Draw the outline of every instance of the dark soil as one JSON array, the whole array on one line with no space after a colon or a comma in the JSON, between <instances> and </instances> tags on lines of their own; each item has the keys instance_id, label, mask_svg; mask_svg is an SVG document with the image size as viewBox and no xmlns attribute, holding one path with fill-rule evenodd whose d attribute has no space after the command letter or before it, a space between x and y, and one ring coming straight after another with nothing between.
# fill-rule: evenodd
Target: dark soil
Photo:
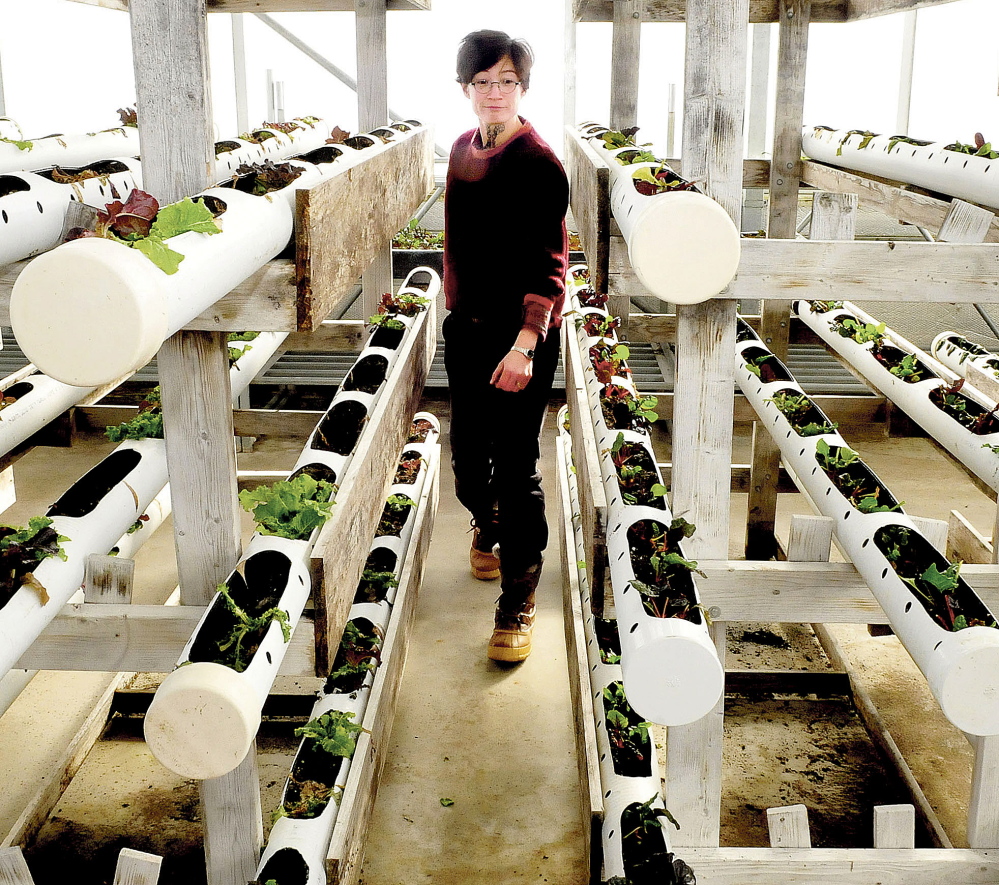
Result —
<instances>
[{"instance_id":1,"label":"dark soil","mask_svg":"<svg viewBox=\"0 0 999 885\"><path fill-rule=\"evenodd\" d=\"M312 448L344 455L351 453L357 442L368 416L368 410L362 403L352 400L347 400L336 404L330 409L317 428L312 443Z\"/></svg>"}]
</instances>

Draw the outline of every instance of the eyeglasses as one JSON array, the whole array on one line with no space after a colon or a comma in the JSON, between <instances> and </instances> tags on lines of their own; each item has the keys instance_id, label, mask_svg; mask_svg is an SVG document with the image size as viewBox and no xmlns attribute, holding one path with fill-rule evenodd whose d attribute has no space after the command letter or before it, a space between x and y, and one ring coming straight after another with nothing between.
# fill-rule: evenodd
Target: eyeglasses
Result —
<instances>
[{"instance_id":1,"label":"eyeglasses","mask_svg":"<svg viewBox=\"0 0 999 885\"><path fill-rule=\"evenodd\" d=\"M470 82L478 93L483 94L488 94L494 85L499 87L499 91L503 94L511 94L521 82L520 81L507 78L499 81L491 81L484 79L477 79Z\"/></svg>"}]
</instances>

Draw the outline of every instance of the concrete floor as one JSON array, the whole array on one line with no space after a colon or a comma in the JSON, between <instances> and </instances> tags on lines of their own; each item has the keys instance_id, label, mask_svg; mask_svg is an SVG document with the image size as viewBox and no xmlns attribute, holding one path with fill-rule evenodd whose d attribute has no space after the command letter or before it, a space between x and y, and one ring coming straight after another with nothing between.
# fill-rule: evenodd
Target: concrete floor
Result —
<instances>
[{"instance_id":1,"label":"concrete floor","mask_svg":"<svg viewBox=\"0 0 999 885\"><path fill-rule=\"evenodd\" d=\"M455 501L446 453L439 511L394 728L362 872L363 885L522 882L582 883L586 881L561 614L555 511L548 563L539 591L540 611L534 655L520 667L488 663L484 653L497 586L472 579L467 570L468 517ZM198 818L193 784L168 777L133 736L124 741L125 755L102 743L86 763L47 826L53 866L29 858L38 885L63 881L66 863L86 863L88 843L189 855L194 867L165 862L161 883L196 884ZM895 638L870 639L862 629L841 632L859 666L869 671L889 722L955 843L962 844L971 766L971 751L962 735L945 722ZM0 796L0 836L9 832L30 797L47 781L70 739L110 680L109 675L48 672L37 677L0 722L0 766L6 788ZM958 509L988 536L996 505L927 439L885 439L876 427L868 434L847 436L915 515L945 519L950 508ZM20 501L3 519L16 524L41 511L112 446L89 439L68 450L36 449L15 466ZM167 527L137 557L139 602L163 601L175 584L172 536ZM261 741L264 812L273 806L293 748L267 733ZM273 444L240 458L241 469L286 469L298 451L294 446ZM746 498L735 495L732 504L732 555L739 556ZM779 522L784 532L791 512L807 512L799 495L781 496ZM544 469L551 507L556 504L553 446L545 446ZM78 881L109 882L114 860L104 853L96 858L101 867ZM746 436L739 432L735 461L745 460ZM726 790L739 773L726 771ZM447 413L440 404L427 404L432 411ZM545 436L553 435L553 412Z\"/></svg>"}]
</instances>

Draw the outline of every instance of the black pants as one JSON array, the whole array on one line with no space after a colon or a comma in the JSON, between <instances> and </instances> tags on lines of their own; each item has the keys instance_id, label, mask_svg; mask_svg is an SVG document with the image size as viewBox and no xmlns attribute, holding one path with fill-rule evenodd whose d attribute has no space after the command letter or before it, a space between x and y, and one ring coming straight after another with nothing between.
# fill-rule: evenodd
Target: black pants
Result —
<instances>
[{"instance_id":1,"label":"black pants","mask_svg":"<svg viewBox=\"0 0 999 885\"><path fill-rule=\"evenodd\" d=\"M559 331L551 329L545 340L537 343L531 382L521 391L513 393L500 390L489 383L492 374L515 340L520 324L506 324L491 320L473 321L458 314L451 314L444 320L445 364L449 382L451 405L450 441L457 499L480 525L486 523L495 509L498 514L498 536L504 575L515 576L540 561L549 536L538 461L540 456L540 436L559 356Z\"/></svg>"}]
</instances>

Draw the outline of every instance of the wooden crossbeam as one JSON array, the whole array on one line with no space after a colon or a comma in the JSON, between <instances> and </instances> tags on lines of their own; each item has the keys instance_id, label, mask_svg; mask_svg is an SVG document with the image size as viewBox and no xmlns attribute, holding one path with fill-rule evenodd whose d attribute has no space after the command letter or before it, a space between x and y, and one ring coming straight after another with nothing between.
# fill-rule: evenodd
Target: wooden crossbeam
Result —
<instances>
[{"instance_id":1,"label":"wooden crossbeam","mask_svg":"<svg viewBox=\"0 0 999 885\"><path fill-rule=\"evenodd\" d=\"M353 12L355 8L354 0L207 0L207 12L244 13L259 13L313 11L330 11ZM387 11L430 11L432 0L385 0ZM73 0L73 2L121 11L128 11L129 7L128 0Z\"/></svg>"},{"instance_id":2,"label":"wooden crossbeam","mask_svg":"<svg viewBox=\"0 0 999 885\"><path fill-rule=\"evenodd\" d=\"M698 880L717 885L771 885L774 881L787 885L884 885L887 881L909 885L938 885L945 882L959 882L963 885L994 885L999 875L999 852L965 849L859 849L685 848L680 855L697 873Z\"/></svg>"},{"instance_id":3,"label":"wooden crossbeam","mask_svg":"<svg viewBox=\"0 0 999 885\"><path fill-rule=\"evenodd\" d=\"M811 21L823 23L845 23L893 13L916 10L950 3L955 0L812 0ZM643 22L684 22L686 17L686 0L647 0ZM575 21L592 22L613 22L613 0L574 0L573 17ZM750 0L749 22L754 23L772 23L779 20L779 0ZM121 2L121 0L103 0L108 3Z\"/></svg>"}]
</instances>

